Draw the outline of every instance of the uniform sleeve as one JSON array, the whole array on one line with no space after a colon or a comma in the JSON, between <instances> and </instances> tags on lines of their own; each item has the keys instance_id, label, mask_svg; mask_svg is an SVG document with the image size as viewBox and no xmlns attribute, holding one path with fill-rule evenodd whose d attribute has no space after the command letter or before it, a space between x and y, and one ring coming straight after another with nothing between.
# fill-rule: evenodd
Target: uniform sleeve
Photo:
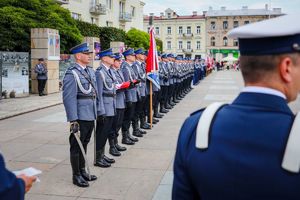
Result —
<instances>
[{"instance_id":1,"label":"uniform sleeve","mask_svg":"<svg viewBox=\"0 0 300 200\"><path fill-rule=\"evenodd\" d=\"M124 68L123 66L122 71L124 78L125 81L130 81L128 69L125 67ZM131 96L131 92L129 90L125 90L125 101L128 102L132 99Z\"/></svg>"},{"instance_id":2,"label":"uniform sleeve","mask_svg":"<svg viewBox=\"0 0 300 200\"><path fill-rule=\"evenodd\" d=\"M40 68L39 70L38 65L36 65L35 68L35 73L39 74L40 76L41 73Z\"/></svg>"},{"instance_id":3,"label":"uniform sleeve","mask_svg":"<svg viewBox=\"0 0 300 200\"><path fill-rule=\"evenodd\" d=\"M73 121L78 119L77 108L77 91L78 89L76 81L74 77L74 76L70 70L67 70L63 80L63 101L65 108L67 116L67 121Z\"/></svg>"},{"instance_id":4,"label":"uniform sleeve","mask_svg":"<svg viewBox=\"0 0 300 200\"><path fill-rule=\"evenodd\" d=\"M197 199L197 200L201 199L197 194L192 184L188 171L186 159L187 151L186 142L187 144L187 135L189 135L187 132L191 131L189 123L188 124L189 120L188 118L184 123L180 131L177 146L174 163L174 176L172 192L172 200L190 200Z\"/></svg>"},{"instance_id":5,"label":"uniform sleeve","mask_svg":"<svg viewBox=\"0 0 300 200\"><path fill-rule=\"evenodd\" d=\"M24 200L25 192L25 184L23 180L18 178L12 173L5 168L3 157L0 154L0 199L3 200Z\"/></svg>"},{"instance_id":6,"label":"uniform sleeve","mask_svg":"<svg viewBox=\"0 0 300 200\"><path fill-rule=\"evenodd\" d=\"M100 72L98 69L95 74L96 75L97 91L97 99L98 97L97 106L97 116L100 116L105 114L105 111L103 99L103 81L101 77Z\"/></svg>"}]
</instances>

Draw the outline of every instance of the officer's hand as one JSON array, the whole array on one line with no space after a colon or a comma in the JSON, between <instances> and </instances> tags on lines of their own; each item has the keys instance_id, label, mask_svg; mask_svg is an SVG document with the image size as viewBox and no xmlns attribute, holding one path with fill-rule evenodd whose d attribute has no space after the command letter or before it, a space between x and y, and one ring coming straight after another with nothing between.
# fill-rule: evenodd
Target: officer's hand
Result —
<instances>
[{"instance_id":1,"label":"officer's hand","mask_svg":"<svg viewBox=\"0 0 300 200\"><path fill-rule=\"evenodd\" d=\"M79 123L76 121L71 121L70 124L70 133L75 133L79 132Z\"/></svg>"},{"instance_id":2,"label":"officer's hand","mask_svg":"<svg viewBox=\"0 0 300 200\"><path fill-rule=\"evenodd\" d=\"M34 176L27 176L23 174L20 175L16 177L19 178L23 180L25 184L25 191L26 193L31 189L32 185L36 180L36 177Z\"/></svg>"},{"instance_id":3,"label":"officer's hand","mask_svg":"<svg viewBox=\"0 0 300 200\"><path fill-rule=\"evenodd\" d=\"M141 82L141 80L139 79L137 79L135 84L137 84Z\"/></svg>"},{"instance_id":4,"label":"officer's hand","mask_svg":"<svg viewBox=\"0 0 300 200\"><path fill-rule=\"evenodd\" d=\"M126 102L126 107L128 108L132 107L132 102L128 101L130 102Z\"/></svg>"},{"instance_id":5,"label":"officer's hand","mask_svg":"<svg viewBox=\"0 0 300 200\"><path fill-rule=\"evenodd\" d=\"M129 88L134 88L135 84L131 81L130 80L130 84Z\"/></svg>"}]
</instances>

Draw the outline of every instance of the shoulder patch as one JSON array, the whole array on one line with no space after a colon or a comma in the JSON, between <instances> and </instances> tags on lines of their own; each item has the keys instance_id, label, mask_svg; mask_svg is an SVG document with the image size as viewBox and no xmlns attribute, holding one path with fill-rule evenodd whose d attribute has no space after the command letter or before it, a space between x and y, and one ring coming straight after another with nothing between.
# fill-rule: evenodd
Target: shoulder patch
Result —
<instances>
[{"instance_id":1,"label":"shoulder patch","mask_svg":"<svg viewBox=\"0 0 300 200\"><path fill-rule=\"evenodd\" d=\"M203 108L202 108L190 114L190 116L196 115L197 114L205 110L206 108L207 107Z\"/></svg>"}]
</instances>

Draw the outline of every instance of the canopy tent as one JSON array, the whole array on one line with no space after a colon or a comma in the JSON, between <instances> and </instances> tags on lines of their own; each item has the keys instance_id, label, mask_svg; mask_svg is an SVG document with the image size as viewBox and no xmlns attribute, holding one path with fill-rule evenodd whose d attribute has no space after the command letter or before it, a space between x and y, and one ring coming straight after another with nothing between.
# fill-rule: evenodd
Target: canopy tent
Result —
<instances>
[{"instance_id":1,"label":"canopy tent","mask_svg":"<svg viewBox=\"0 0 300 200\"><path fill-rule=\"evenodd\" d=\"M233 62L238 61L238 58L236 58L231 55L230 56L224 57L221 61Z\"/></svg>"}]
</instances>

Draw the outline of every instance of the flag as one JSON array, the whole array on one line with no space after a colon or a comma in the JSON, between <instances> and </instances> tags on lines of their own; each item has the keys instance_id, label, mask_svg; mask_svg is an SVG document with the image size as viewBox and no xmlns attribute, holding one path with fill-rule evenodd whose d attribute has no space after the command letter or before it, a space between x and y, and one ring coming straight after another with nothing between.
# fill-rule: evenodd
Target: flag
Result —
<instances>
[{"instance_id":1,"label":"flag","mask_svg":"<svg viewBox=\"0 0 300 200\"><path fill-rule=\"evenodd\" d=\"M156 87L160 89L159 79L158 68L159 66L158 61L158 57L156 47L156 43L154 33L154 27L151 27L150 30L150 45L148 53L146 69L147 77L147 79L153 83Z\"/></svg>"}]
</instances>

